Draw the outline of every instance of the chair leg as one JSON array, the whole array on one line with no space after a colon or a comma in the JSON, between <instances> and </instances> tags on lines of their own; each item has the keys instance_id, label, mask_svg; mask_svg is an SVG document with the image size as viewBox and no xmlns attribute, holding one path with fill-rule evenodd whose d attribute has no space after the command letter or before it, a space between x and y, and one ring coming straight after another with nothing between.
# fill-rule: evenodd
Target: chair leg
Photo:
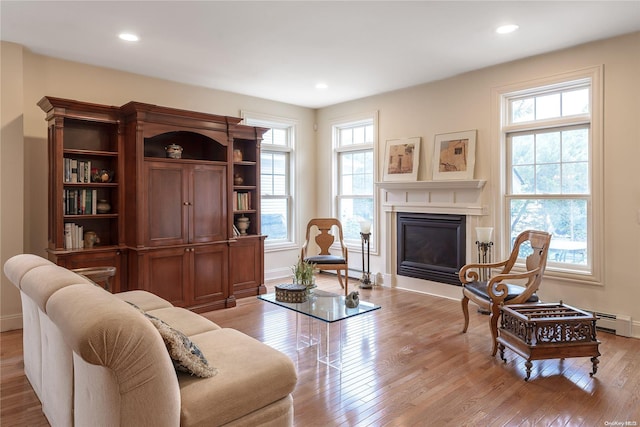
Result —
<instances>
[{"instance_id":1,"label":"chair leg","mask_svg":"<svg viewBox=\"0 0 640 427\"><path fill-rule=\"evenodd\" d=\"M345 270L345 284L344 282L345 298L348 294L348 270Z\"/></svg>"},{"instance_id":2,"label":"chair leg","mask_svg":"<svg viewBox=\"0 0 640 427\"><path fill-rule=\"evenodd\" d=\"M337 270L337 275L341 288L345 288L342 278L340 270Z\"/></svg>"},{"instance_id":3,"label":"chair leg","mask_svg":"<svg viewBox=\"0 0 640 427\"><path fill-rule=\"evenodd\" d=\"M497 328L498 320L500 316L500 308L497 304L492 304L490 308L491 308L490 324L490 328L492 336L493 344L492 352L492 356L495 356L497 352L497 340L498 332Z\"/></svg>"},{"instance_id":4,"label":"chair leg","mask_svg":"<svg viewBox=\"0 0 640 427\"><path fill-rule=\"evenodd\" d=\"M465 296L464 295L461 301L462 309L464 317L464 326L462 332L462 333L466 333L468 328L469 322L469 314L468 307L469 299Z\"/></svg>"}]
</instances>

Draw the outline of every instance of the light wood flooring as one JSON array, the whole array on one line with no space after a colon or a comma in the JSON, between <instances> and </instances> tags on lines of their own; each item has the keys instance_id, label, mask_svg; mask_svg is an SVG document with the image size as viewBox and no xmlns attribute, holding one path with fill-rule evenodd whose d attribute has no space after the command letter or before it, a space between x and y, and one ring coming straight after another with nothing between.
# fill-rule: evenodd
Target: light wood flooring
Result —
<instances>
[{"instance_id":1,"label":"light wood flooring","mask_svg":"<svg viewBox=\"0 0 640 427\"><path fill-rule=\"evenodd\" d=\"M295 313L252 297L240 300L235 308L206 313L205 316L222 326L236 328L284 352L294 360L298 370L298 384L293 394L296 426L635 426L640 425L640 340L599 332L601 358L597 374L590 378L591 364L589 358L535 361L529 382L523 380L525 371L523 359L506 349L507 363L490 356L491 345L487 317L472 310L469 331L462 335L462 314L459 302L390 288L376 287L371 290L359 290L361 299L382 305L380 310L344 321L343 372L318 363L314 349L296 350ZM38 401L23 373L21 330L0 333L1 367L0 426L47 426ZM336 277L331 275L319 275L318 286L324 290L340 292ZM277 281L268 285L271 292ZM351 288L357 281L350 280Z\"/></svg>"}]
</instances>

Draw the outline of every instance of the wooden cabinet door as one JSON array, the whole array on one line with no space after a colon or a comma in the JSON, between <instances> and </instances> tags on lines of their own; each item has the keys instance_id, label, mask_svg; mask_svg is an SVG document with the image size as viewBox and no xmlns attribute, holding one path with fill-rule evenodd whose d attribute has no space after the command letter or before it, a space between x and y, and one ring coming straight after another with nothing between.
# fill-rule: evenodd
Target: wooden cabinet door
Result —
<instances>
[{"instance_id":1,"label":"wooden cabinet door","mask_svg":"<svg viewBox=\"0 0 640 427\"><path fill-rule=\"evenodd\" d=\"M151 250L144 255L144 278L145 284L144 289L163 298L176 306L189 306L189 285L191 278L190 252L188 248L181 247L179 248L171 248Z\"/></svg>"},{"instance_id":2,"label":"wooden cabinet door","mask_svg":"<svg viewBox=\"0 0 640 427\"><path fill-rule=\"evenodd\" d=\"M192 299L189 304L193 309L219 301L219 309L226 306L226 300L229 295L227 266L228 260L228 246L224 243L201 246L194 246L190 248L192 268Z\"/></svg>"},{"instance_id":3,"label":"wooden cabinet door","mask_svg":"<svg viewBox=\"0 0 640 427\"><path fill-rule=\"evenodd\" d=\"M265 293L267 288L264 285L263 250L264 243L263 236L238 238L230 247L230 271L233 295L239 298Z\"/></svg>"},{"instance_id":4,"label":"wooden cabinet door","mask_svg":"<svg viewBox=\"0 0 640 427\"><path fill-rule=\"evenodd\" d=\"M191 243L202 243L226 240L227 228L227 200L226 167L222 166L202 165L193 165L190 175L189 220L189 235Z\"/></svg>"},{"instance_id":5,"label":"wooden cabinet door","mask_svg":"<svg viewBox=\"0 0 640 427\"><path fill-rule=\"evenodd\" d=\"M188 179L188 173L185 173L183 164L166 162L151 162L145 162L147 194L146 212L147 220L142 222L146 228L145 233L148 246L163 246L184 244L188 243L189 184Z\"/></svg>"}]
</instances>

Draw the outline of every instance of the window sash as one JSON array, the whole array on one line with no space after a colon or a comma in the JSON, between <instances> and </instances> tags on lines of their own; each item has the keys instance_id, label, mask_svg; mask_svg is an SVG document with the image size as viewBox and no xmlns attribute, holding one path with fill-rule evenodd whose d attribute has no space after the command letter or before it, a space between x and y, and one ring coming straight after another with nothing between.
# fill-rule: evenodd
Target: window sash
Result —
<instances>
[{"instance_id":1,"label":"window sash","mask_svg":"<svg viewBox=\"0 0 640 427\"><path fill-rule=\"evenodd\" d=\"M263 136L261 144L261 155L272 156L272 160L279 158L284 167L277 170L270 169L269 165L261 164L261 195L261 232L268 236L265 240L265 249L271 249L288 248L294 244L295 237L294 226L294 187L293 176L295 156L294 148L295 144L296 124L295 120L258 113L241 112L246 124L253 126L258 126L269 129Z\"/></svg>"},{"instance_id":2,"label":"window sash","mask_svg":"<svg viewBox=\"0 0 640 427\"><path fill-rule=\"evenodd\" d=\"M550 231L553 235L548 258L548 270L567 273L592 274L594 269L593 260L593 149L591 114L593 110L591 78L539 87L504 95L502 108L504 120L501 128L505 143L505 220L510 242L525 228L533 228ZM514 120L514 104L526 99L545 102L551 100L559 104L553 107L553 114L542 115L529 111L529 120ZM571 110L572 114L563 115L562 110L563 93L573 95L574 91L587 89L588 108L576 112L575 108ZM580 135L581 131L587 131L586 140L579 143L582 150L577 156L563 145L570 146L570 135ZM545 185L535 181L547 177ZM541 213L536 215L536 209L542 209ZM520 143L520 150L513 147ZM585 183L581 188L576 182Z\"/></svg>"},{"instance_id":3,"label":"window sash","mask_svg":"<svg viewBox=\"0 0 640 427\"><path fill-rule=\"evenodd\" d=\"M371 232L375 234L375 189L374 185L375 177L375 155L374 151L375 137L375 117L334 124L334 146L335 154L336 180L334 184L335 200L335 211L343 226L343 231L345 242L350 249L361 251L360 221L366 220L371 222ZM370 243L372 252L376 250L375 238Z\"/></svg>"}]
</instances>

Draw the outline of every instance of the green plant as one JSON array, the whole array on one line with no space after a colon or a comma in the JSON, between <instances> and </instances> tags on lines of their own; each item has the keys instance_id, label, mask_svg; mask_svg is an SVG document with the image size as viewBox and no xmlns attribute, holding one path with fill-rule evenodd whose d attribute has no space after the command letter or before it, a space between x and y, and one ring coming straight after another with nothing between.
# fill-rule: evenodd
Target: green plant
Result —
<instances>
[{"instance_id":1,"label":"green plant","mask_svg":"<svg viewBox=\"0 0 640 427\"><path fill-rule=\"evenodd\" d=\"M313 278L314 272L316 268L316 264L311 262L305 261L299 258L297 264L291 266L292 274L293 272L295 282L301 284L308 286L313 286Z\"/></svg>"}]
</instances>

